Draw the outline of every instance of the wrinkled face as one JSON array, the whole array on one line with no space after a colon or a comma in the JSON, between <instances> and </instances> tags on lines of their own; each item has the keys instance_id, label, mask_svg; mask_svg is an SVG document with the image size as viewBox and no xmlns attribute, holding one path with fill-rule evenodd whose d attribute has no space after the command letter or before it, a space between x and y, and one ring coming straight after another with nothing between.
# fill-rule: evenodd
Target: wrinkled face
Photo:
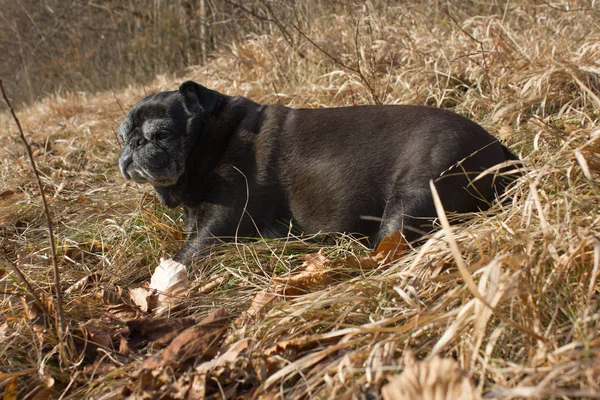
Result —
<instances>
[{"instance_id":1,"label":"wrinkled face","mask_svg":"<svg viewBox=\"0 0 600 400\"><path fill-rule=\"evenodd\" d=\"M120 127L118 134L123 147L119 157L119 165L121 172L126 179L141 183L149 183L155 186L169 186L175 184L184 172L185 158L186 114L181 102L183 98L176 92L162 92L146 98L136 104Z\"/></svg>"}]
</instances>

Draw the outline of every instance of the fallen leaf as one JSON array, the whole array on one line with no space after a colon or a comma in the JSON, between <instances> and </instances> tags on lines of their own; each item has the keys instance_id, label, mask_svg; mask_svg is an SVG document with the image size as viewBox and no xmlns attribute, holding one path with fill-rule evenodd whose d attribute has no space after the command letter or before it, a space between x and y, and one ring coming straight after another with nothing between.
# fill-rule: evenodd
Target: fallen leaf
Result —
<instances>
[{"instance_id":1,"label":"fallen leaf","mask_svg":"<svg viewBox=\"0 0 600 400\"><path fill-rule=\"evenodd\" d=\"M154 370L164 367L169 366L173 367L183 363L192 357L201 358L209 354L210 350L215 348L223 335L225 331L224 327L228 324L229 319L227 315L227 311L223 308L219 308L214 311L208 316L197 324L183 331L164 349L143 362L140 370Z\"/></svg>"},{"instance_id":2,"label":"fallen leaf","mask_svg":"<svg viewBox=\"0 0 600 400\"><path fill-rule=\"evenodd\" d=\"M4 400L16 400L17 398L18 389L17 382L17 377L13 377L10 381L6 387L5 387L2 398Z\"/></svg>"},{"instance_id":3,"label":"fallen leaf","mask_svg":"<svg viewBox=\"0 0 600 400\"><path fill-rule=\"evenodd\" d=\"M273 302L281 294L277 293L270 293L266 290L258 293L254 298L251 304L248 309L244 311L240 317L245 319L250 318L258 314L262 311L265 306Z\"/></svg>"},{"instance_id":4,"label":"fallen leaf","mask_svg":"<svg viewBox=\"0 0 600 400\"><path fill-rule=\"evenodd\" d=\"M25 394L23 398L34 400L45 400L51 398L52 390L51 390L54 385L55 381L51 376L44 373L38 370L38 373L31 377L34 379L28 380L28 384L25 388L21 388Z\"/></svg>"},{"instance_id":5,"label":"fallen leaf","mask_svg":"<svg viewBox=\"0 0 600 400\"><path fill-rule=\"evenodd\" d=\"M127 321L126 324L129 332L128 337L131 342L136 342L145 341L152 342L158 345L166 345L172 341L179 333L195 324L194 320L190 318L159 318L145 317Z\"/></svg>"},{"instance_id":6,"label":"fallen leaf","mask_svg":"<svg viewBox=\"0 0 600 400\"><path fill-rule=\"evenodd\" d=\"M277 400L282 398L281 395L281 393L277 391L273 391L259 395L257 399L260 400Z\"/></svg>"},{"instance_id":7,"label":"fallen leaf","mask_svg":"<svg viewBox=\"0 0 600 400\"><path fill-rule=\"evenodd\" d=\"M333 261L328 258L324 255L324 249L322 248L316 253L312 253L304 255L300 259L305 260L301 267L307 271L314 271L321 270L332 265Z\"/></svg>"},{"instance_id":8,"label":"fallen leaf","mask_svg":"<svg viewBox=\"0 0 600 400\"><path fill-rule=\"evenodd\" d=\"M403 256L407 249L408 245L402 233L398 230L393 233L393 234L382 239L377 248L375 252L377 254L383 254L389 257L391 261L399 258Z\"/></svg>"},{"instance_id":9,"label":"fallen leaf","mask_svg":"<svg viewBox=\"0 0 600 400\"><path fill-rule=\"evenodd\" d=\"M1 199L12 196L15 192L12 190L6 190L0 193L0 199Z\"/></svg>"},{"instance_id":10,"label":"fallen leaf","mask_svg":"<svg viewBox=\"0 0 600 400\"><path fill-rule=\"evenodd\" d=\"M197 375L192 375L192 381L189 388L188 397L190 399L205 399L206 389L206 377L204 374L203 376Z\"/></svg>"},{"instance_id":11,"label":"fallen leaf","mask_svg":"<svg viewBox=\"0 0 600 400\"><path fill-rule=\"evenodd\" d=\"M91 284L95 284L101 281L101 275L96 273L94 274L88 275L78 281L66 289L64 293L70 294L76 291L80 291L86 288Z\"/></svg>"},{"instance_id":12,"label":"fallen leaf","mask_svg":"<svg viewBox=\"0 0 600 400\"><path fill-rule=\"evenodd\" d=\"M26 318L35 324L42 322L43 314L40 308L34 300L28 300L24 297L21 297L21 301L23 305Z\"/></svg>"},{"instance_id":13,"label":"fallen leaf","mask_svg":"<svg viewBox=\"0 0 600 400\"><path fill-rule=\"evenodd\" d=\"M106 309L108 314L121 321L126 321L137 318L142 314L139 309L128 304L118 304L116 305L109 305Z\"/></svg>"},{"instance_id":14,"label":"fallen leaf","mask_svg":"<svg viewBox=\"0 0 600 400\"><path fill-rule=\"evenodd\" d=\"M25 193L21 192L15 195L15 192L11 190L7 190L1 193L0 194L0 207L8 206L13 204L15 203L20 199L24 197L24 194ZM3 216L2 219L7 219L8 216Z\"/></svg>"},{"instance_id":15,"label":"fallen leaf","mask_svg":"<svg viewBox=\"0 0 600 400\"><path fill-rule=\"evenodd\" d=\"M123 297L127 296L122 288L117 285L114 285L114 289L109 287L102 288L97 294L96 297L102 300L106 304L113 305L117 305L126 303L125 298ZM130 298L126 299L130 301Z\"/></svg>"},{"instance_id":16,"label":"fallen leaf","mask_svg":"<svg viewBox=\"0 0 600 400\"><path fill-rule=\"evenodd\" d=\"M90 342L94 345L98 347L103 347L108 349L112 349L112 334L110 325L103 321L96 319L87 322L80 327L84 332Z\"/></svg>"},{"instance_id":17,"label":"fallen leaf","mask_svg":"<svg viewBox=\"0 0 600 400\"><path fill-rule=\"evenodd\" d=\"M280 355L284 352L292 352L295 354L299 352L314 348L317 346L339 341L339 338L335 337L331 338L324 338L317 335L307 335L292 339L280 341L273 346L264 351L264 355L268 357L276 355Z\"/></svg>"},{"instance_id":18,"label":"fallen leaf","mask_svg":"<svg viewBox=\"0 0 600 400\"><path fill-rule=\"evenodd\" d=\"M165 311L171 305L187 295L189 288L188 275L185 266L171 259L165 260L161 258L161 262L155 271L151 278L150 289L154 289L158 292L157 313Z\"/></svg>"},{"instance_id":19,"label":"fallen leaf","mask_svg":"<svg viewBox=\"0 0 600 400\"><path fill-rule=\"evenodd\" d=\"M224 281L224 277L220 277L215 279L203 286L198 290L198 292L203 294L207 294L213 291Z\"/></svg>"},{"instance_id":20,"label":"fallen leaf","mask_svg":"<svg viewBox=\"0 0 600 400\"><path fill-rule=\"evenodd\" d=\"M43 400L50 399L51 397L52 392L51 388L40 385L40 386L32 397L28 397L28 399L35 400Z\"/></svg>"},{"instance_id":21,"label":"fallen leaf","mask_svg":"<svg viewBox=\"0 0 600 400\"><path fill-rule=\"evenodd\" d=\"M85 356L87 362L93 362L99 354L97 349L102 348L111 351L117 350L119 342L120 334L124 329L121 322L113 317L108 313L99 318L90 319L84 323L79 324L78 328L73 336L73 342L78 350Z\"/></svg>"},{"instance_id":22,"label":"fallen leaf","mask_svg":"<svg viewBox=\"0 0 600 400\"><path fill-rule=\"evenodd\" d=\"M386 262L386 256L382 253L373 253L367 256L362 256L352 255L348 257L345 261L347 264L364 272L373 270L381 265Z\"/></svg>"},{"instance_id":23,"label":"fallen leaf","mask_svg":"<svg viewBox=\"0 0 600 400\"><path fill-rule=\"evenodd\" d=\"M334 283L341 275L338 271L327 269L329 270L315 271L306 271L283 278L273 278L273 281L278 284L277 289L282 291L284 296L298 296Z\"/></svg>"},{"instance_id":24,"label":"fallen leaf","mask_svg":"<svg viewBox=\"0 0 600 400\"><path fill-rule=\"evenodd\" d=\"M52 297L51 297L40 291L38 297L42 304L50 315L45 315L44 310L38 306L38 303L28 296L27 298L21 296L21 299L27 319L31 321L34 327L39 327L47 328L51 326L53 322L52 316L55 311L54 303Z\"/></svg>"},{"instance_id":25,"label":"fallen leaf","mask_svg":"<svg viewBox=\"0 0 600 400\"><path fill-rule=\"evenodd\" d=\"M400 375L388 379L389 383L382 387L382 395L384 400L452 400L456 399L473 400L480 400L481 396L472 385L465 371L460 368L455 360L436 357L426 361L416 362L411 355L407 355L405 363L406 367Z\"/></svg>"},{"instance_id":26,"label":"fallen leaf","mask_svg":"<svg viewBox=\"0 0 600 400\"><path fill-rule=\"evenodd\" d=\"M134 304L138 306L143 312L152 312L157 307L158 301L158 295L153 291L143 288L130 288L129 293L130 297Z\"/></svg>"},{"instance_id":27,"label":"fallen leaf","mask_svg":"<svg viewBox=\"0 0 600 400\"><path fill-rule=\"evenodd\" d=\"M209 361L204 362L196 367L196 372L200 374L206 374L211 370L215 368L235 361L241 352L247 349L249 345L250 341L249 339L244 339L237 342L232 345L222 354L216 357Z\"/></svg>"},{"instance_id":28,"label":"fallen leaf","mask_svg":"<svg viewBox=\"0 0 600 400\"><path fill-rule=\"evenodd\" d=\"M273 280L276 284L277 290L285 296L297 296L328 285L336 281L341 275L339 268L342 264L326 257L323 253L323 248L317 253L308 254L302 257L304 261L300 268L303 271L284 277L274 277Z\"/></svg>"},{"instance_id":29,"label":"fallen leaf","mask_svg":"<svg viewBox=\"0 0 600 400\"><path fill-rule=\"evenodd\" d=\"M119 346L118 353L122 355L127 356L134 354L134 349L133 349L129 346L129 342L125 336L121 335L119 337Z\"/></svg>"}]
</instances>

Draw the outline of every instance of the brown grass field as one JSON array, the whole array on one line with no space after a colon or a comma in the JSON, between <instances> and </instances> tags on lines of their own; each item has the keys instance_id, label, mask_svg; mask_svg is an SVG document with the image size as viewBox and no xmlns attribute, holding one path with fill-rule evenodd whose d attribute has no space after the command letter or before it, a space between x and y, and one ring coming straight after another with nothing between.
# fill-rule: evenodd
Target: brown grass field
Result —
<instances>
[{"instance_id":1,"label":"brown grass field","mask_svg":"<svg viewBox=\"0 0 600 400\"><path fill-rule=\"evenodd\" d=\"M100 93L59 92L17 112L33 151L53 219L66 331L63 341L57 335L56 293L46 222L32 170L10 113L0 113L0 391L5 399L83 398L332 399L534 398L539 399L600 398L600 3L589 1L565 2L515 1L500 5L493 13L483 6L462 11L458 2L448 11L425 2L377 9L370 1L334 15L316 15L307 29L297 32L299 48L292 48L276 30L221 48L206 65L189 67L185 77L158 76L151 84ZM522 176L509 188L507 200L450 229L440 229L421 247L371 264L358 262L370 253L353 239L339 234L334 245L310 237L220 245L189 269L191 291L164 316L145 313L130 303L129 289L146 286L160 259L172 256L183 239L180 210L164 210L149 187L123 181L116 164L119 147L115 132L128 109L147 93L175 89L186 78L222 92L295 107L328 107L357 104L390 103L424 104L451 109L480 123L523 159ZM15 270L25 273L30 290Z\"/></svg>"}]
</instances>

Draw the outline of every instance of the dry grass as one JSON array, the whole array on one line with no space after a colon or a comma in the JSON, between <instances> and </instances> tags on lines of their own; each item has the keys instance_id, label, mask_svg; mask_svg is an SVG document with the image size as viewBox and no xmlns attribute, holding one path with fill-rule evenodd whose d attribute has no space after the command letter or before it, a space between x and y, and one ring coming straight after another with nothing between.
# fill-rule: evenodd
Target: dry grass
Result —
<instances>
[{"instance_id":1,"label":"dry grass","mask_svg":"<svg viewBox=\"0 0 600 400\"><path fill-rule=\"evenodd\" d=\"M293 298L275 299L247 322L229 325L223 346L236 345L236 358L204 373L206 396L250 396L266 398L380 398L382 385L406 368L403 357L409 350L418 359L454 358L470 377L478 393L494 398L600 398L600 113L600 10L594 2L578 1L565 12L549 5L512 2L490 13L488 6L450 7L450 16L434 5L388 7L382 12L369 2L344 14L316 16L300 47L302 58L279 36L254 36L223 51L204 67L190 67L187 77L229 94L246 95L258 101L298 106L319 107L379 102L425 104L450 108L479 122L526 160L523 175L509 190L510 199L462 225L438 232L423 246L368 273L346 265L333 284ZM126 355L111 343L84 352L85 337L94 342L94 330L115 329L115 319L106 319L108 298L98 295L111 289L135 287L148 280L160 257L172 255L182 241L179 210L163 210L149 188L122 181L115 163L119 147L114 133L125 111L146 93L175 88L180 81L160 76L148 87L130 87L118 92L57 94L21 111L19 115L31 141L54 216L63 290L85 276L95 274L94 283L65 295L65 309L75 347L72 366L62 369L57 362L57 339L51 326L33 318L24 288L12 274L6 257L21 268L41 293L52 287L44 218L23 150L8 115L0 116L2 157L0 161L0 245L6 256L0 262L0 391L16 386L20 397L48 395L65 398L107 398L124 393L171 398L187 394L200 373L186 364L150 376L131 375L154 346ZM172 316L200 319L222 305L234 317L241 315L261 291L274 291L274 278L300 268L298 256L322 249L331 260L366 252L349 238L339 237L335 246L295 238L219 247L191 268L192 293ZM217 279L214 289L205 295L198 289ZM467 270L474 286L468 287L459 266Z\"/></svg>"}]
</instances>

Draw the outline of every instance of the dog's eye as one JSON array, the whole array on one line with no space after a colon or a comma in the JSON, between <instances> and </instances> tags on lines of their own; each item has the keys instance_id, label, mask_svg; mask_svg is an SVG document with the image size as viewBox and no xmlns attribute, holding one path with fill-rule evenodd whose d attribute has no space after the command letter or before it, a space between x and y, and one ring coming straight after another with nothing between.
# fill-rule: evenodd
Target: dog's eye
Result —
<instances>
[{"instance_id":1,"label":"dog's eye","mask_svg":"<svg viewBox=\"0 0 600 400\"><path fill-rule=\"evenodd\" d=\"M153 135L153 139L156 141L159 141L164 139L168 137L169 135L169 133L165 131L159 131Z\"/></svg>"}]
</instances>

